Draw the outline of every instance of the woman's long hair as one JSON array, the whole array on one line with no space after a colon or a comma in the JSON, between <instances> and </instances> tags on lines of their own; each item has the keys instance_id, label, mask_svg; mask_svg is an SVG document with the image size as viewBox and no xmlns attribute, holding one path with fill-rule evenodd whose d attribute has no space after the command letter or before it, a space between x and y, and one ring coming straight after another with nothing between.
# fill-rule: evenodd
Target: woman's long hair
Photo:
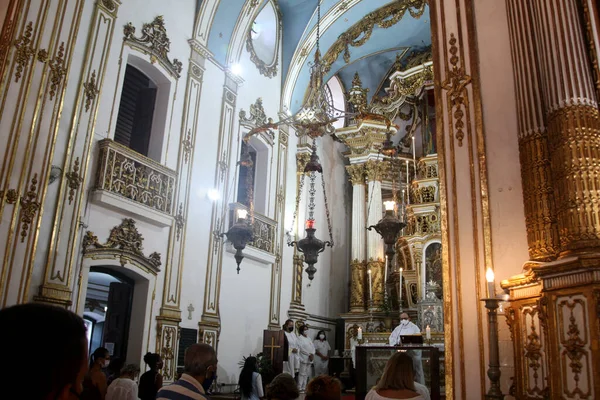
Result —
<instances>
[{"instance_id":1,"label":"woman's long hair","mask_svg":"<svg viewBox=\"0 0 600 400\"><path fill-rule=\"evenodd\" d=\"M388 360L382 376L375 388L377 390L402 390L407 389L415 392L414 380L413 363L412 358L403 352L397 352Z\"/></svg>"},{"instance_id":2,"label":"woman's long hair","mask_svg":"<svg viewBox=\"0 0 600 400\"><path fill-rule=\"evenodd\" d=\"M246 359L244 365L240 374L238 383L240 388L241 393L246 397L250 397L252 393L253 387L253 373L258 372L257 361L256 357L251 356Z\"/></svg>"}]
</instances>

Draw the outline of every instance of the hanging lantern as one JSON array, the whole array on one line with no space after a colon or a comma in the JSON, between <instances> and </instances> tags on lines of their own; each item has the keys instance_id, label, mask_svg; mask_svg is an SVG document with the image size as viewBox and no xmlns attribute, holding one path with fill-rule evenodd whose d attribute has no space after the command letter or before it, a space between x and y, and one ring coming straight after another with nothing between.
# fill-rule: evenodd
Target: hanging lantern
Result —
<instances>
[{"instance_id":1,"label":"hanging lantern","mask_svg":"<svg viewBox=\"0 0 600 400\"><path fill-rule=\"evenodd\" d=\"M384 204L386 211L384 217L375 225L370 226L366 229L371 230L373 229L380 234L383 239L386 246L386 254L388 257L388 261L390 264L395 254L394 246L402 229L407 225L397 218L394 211L395 205L395 201L386 201Z\"/></svg>"},{"instance_id":2,"label":"hanging lantern","mask_svg":"<svg viewBox=\"0 0 600 400\"><path fill-rule=\"evenodd\" d=\"M244 256L242 252L245 248L248 242L250 242L253 238L253 231L252 227L249 223L247 216L248 216L248 211L244 209L237 209L237 221L229 230L229 231L220 235L221 237L226 236L228 241L231 242L236 251L234 256L237 266L237 272L239 275L240 268L240 264Z\"/></svg>"}]
</instances>

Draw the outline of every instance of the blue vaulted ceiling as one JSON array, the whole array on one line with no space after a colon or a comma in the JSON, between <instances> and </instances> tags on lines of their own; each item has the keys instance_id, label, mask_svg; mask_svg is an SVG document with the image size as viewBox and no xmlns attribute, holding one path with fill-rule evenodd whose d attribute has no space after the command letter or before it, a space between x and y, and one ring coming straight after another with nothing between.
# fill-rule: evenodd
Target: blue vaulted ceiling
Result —
<instances>
[{"instance_id":1,"label":"blue vaulted ceiling","mask_svg":"<svg viewBox=\"0 0 600 400\"><path fill-rule=\"evenodd\" d=\"M346 89L350 87L354 73L359 72L364 86L370 89L370 96L374 95L395 60L396 54L404 48L412 49L431 44L431 36L428 6L423 16L415 19L407 12L398 23L386 29L375 26L371 38L361 47L350 47L351 58L348 65L341 55L331 67L326 79L338 74ZM291 61L295 53L300 51L302 43L316 23L317 0L278 0L283 17L283 81L285 81ZM221 0L211 30L208 43L209 49L220 63L224 64L230 39L238 17L245 2L244 0ZM339 36L371 12L400 0L363 0L351 7L347 6L345 12L321 35L321 52L325 53ZM315 56L313 47L294 85L291 104L292 112L301 105L309 80L309 71L308 62ZM321 0L321 13L323 17L329 10L348 4L348 0Z\"/></svg>"}]
</instances>

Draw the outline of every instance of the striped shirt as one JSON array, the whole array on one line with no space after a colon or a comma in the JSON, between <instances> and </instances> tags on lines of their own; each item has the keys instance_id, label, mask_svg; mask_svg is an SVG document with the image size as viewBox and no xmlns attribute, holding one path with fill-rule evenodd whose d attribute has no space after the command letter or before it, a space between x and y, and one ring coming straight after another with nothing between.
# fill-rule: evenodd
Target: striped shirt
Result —
<instances>
[{"instance_id":1,"label":"striped shirt","mask_svg":"<svg viewBox=\"0 0 600 400\"><path fill-rule=\"evenodd\" d=\"M200 383L190 375L184 373L179 380L168 386L163 387L158 393L156 399L159 400L210 400L205 394L205 391Z\"/></svg>"}]
</instances>

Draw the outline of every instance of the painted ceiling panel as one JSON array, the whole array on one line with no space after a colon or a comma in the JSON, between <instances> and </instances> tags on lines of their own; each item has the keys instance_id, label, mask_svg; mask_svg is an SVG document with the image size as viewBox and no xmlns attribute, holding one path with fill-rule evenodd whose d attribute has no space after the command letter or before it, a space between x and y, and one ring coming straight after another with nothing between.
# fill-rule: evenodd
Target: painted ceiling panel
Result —
<instances>
[{"instance_id":1,"label":"painted ceiling panel","mask_svg":"<svg viewBox=\"0 0 600 400\"><path fill-rule=\"evenodd\" d=\"M307 25L316 9L317 0L280 0L279 4L283 16L282 20L283 24L283 76L285 76L294 53L299 42L302 37Z\"/></svg>"},{"instance_id":2,"label":"painted ceiling panel","mask_svg":"<svg viewBox=\"0 0 600 400\"><path fill-rule=\"evenodd\" d=\"M246 0L221 0L214 18L208 40L208 48L214 55L216 60L223 65L225 65L228 48L238 18Z\"/></svg>"}]
</instances>

